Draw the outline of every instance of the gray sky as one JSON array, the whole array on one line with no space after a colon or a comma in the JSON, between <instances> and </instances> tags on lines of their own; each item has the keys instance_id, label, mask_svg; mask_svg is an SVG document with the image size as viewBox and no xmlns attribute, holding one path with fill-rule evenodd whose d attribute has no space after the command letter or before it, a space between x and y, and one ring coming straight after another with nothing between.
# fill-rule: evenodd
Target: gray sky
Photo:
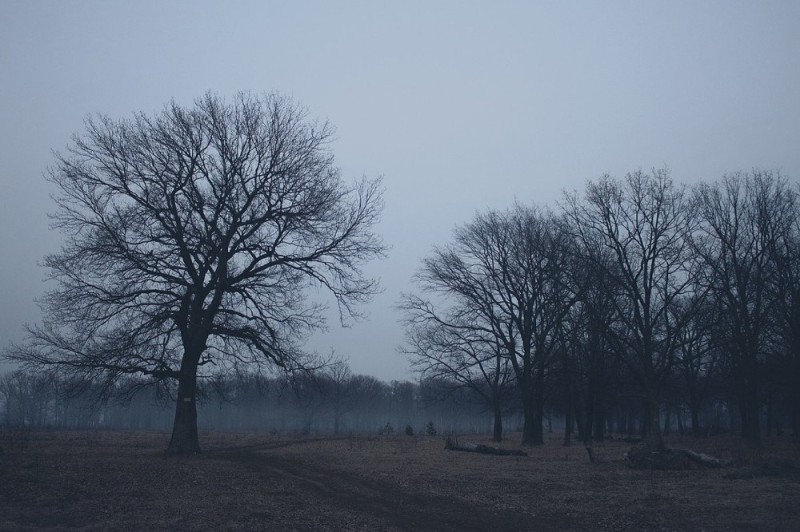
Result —
<instances>
[{"instance_id":1,"label":"gray sky","mask_svg":"<svg viewBox=\"0 0 800 532\"><path fill-rule=\"evenodd\" d=\"M393 307L431 246L447 242L454 226L468 221L477 210L508 207L514 200L554 205L563 188L574 189L606 172L621 175L633 169L670 166L674 179L690 183L756 167L778 169L796 181L800 173L800 1L600 2L336 1L23 1L1 0L0 15L0 346L21 339L22 323L35 321L45 273L36 262L59 246L59 234L48 231L49 189L41 174L52 161L50 149L63 149L89 112L125 118L135 111L158 112L171 98L186 104L209 90L227 97L241 90L282 92L307 106L312 116L328 119L338 128L334 151L345 176L384 176L386 206L380 232L391 247L388 259L370 266L369 272L382 278L385 290L366 310L371 318L343 331L332 321L330 333L315 336L309 347L348 356L354 371L388 380L410 378L407 361L395 351L403 334Z\"/></svg>"}]
</instances>

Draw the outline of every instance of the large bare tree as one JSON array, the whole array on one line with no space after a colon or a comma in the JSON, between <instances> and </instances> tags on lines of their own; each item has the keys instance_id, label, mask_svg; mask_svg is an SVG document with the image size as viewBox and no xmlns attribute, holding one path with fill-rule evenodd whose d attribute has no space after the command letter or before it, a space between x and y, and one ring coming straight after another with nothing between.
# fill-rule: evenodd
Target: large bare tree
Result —
<instances>
[{"instance_id":1,"label":"large bare tree","mask_svg":"<svg viewBox=\"0 0 800 532\"><path fill-rule=\"evenodd\" d=\"M753 446L760 446L759 396L762 384L761 364L770 349L769 344L784 315L780 311L780 301L790 301L792 268L779 268L781 264L792 264L779 258L789 256L778 251L780 239L791 228L793 213L791 194L785 179L772 172L756 170L751 173L728 174L716 183L698 185L693 198L702 224L693 242L695 252L703 264L704 280L720 308L718 320L719 340L734 381L733 388L737 396L743 438ZM776 285L783 291L780 298L776 297Z\"/></svg>"},{"instance_id":2,"label":"large bare tree","mask_svg":"<svg viewBox=\"0 0 800 532\"><path fill-rule=\"evenodd\" d=\"M620 179L607 176L596 182L588 182L583 200L575 194L566 196L565 207L573 223L573 231L589 247L599 242L613 258L612 262L598 261L594 264L625 296L615 300L617 328L612 329L616 352L627 365L638 384L645 404L644 424L648 445L655 449L664 448L659 426L659 402L665 380L669 375L680 338L681 325L691 314L675 315L675 302L692 291L689 247L687 242L692 230L693 219L684 187L674 185L667 170L661 169L650 174L640 171L633 172Z\"/></svg>"},{"instance_id":3,"label":"large bare tree","mask_svg":"<svg viewBox=\"0 0 800 532\"><path fill-rule=\"evenodd\" d=\"M563 363L567 383L566 388L576 386L581 393L583 406L583 419L579 421L584 443L589 446L594 441L603 442L605 432L607 410L616 385L618 369L615 365L618 361L611 354L610 332L614 326L617 298L621 297L620 290L605 272L614 269L614 260L599 243L595 242L595 248L586 247L580 249L581 259L574 262L574 278L580 298L564 321L562 328L564 336ZM569 434L565 434L565 444L568 440ZM602 263L604 267L597 267Z\"/></svg>"},{"instance_id":4,"label":"large bare tree","mask_svg":"<svg viewBox=\"0 0 800 532\"><path fill-rule=\"evenodd\" d=\"M495 350L511 364L521 399L524 418L522 442L525 446L543 444L544 380L559 342L558 327L577 299L571 278L573 256L568 236L560 220L553 214L517 204L512 210L477 215L471 223L456 229L453 244L435 250L432 256L425 260L419 278L424 291L449 298L453 304L449 313L438 316L432 303L422 299L407 299L406 309L416 321L429 316L430 321L449 324L450 331L473 331L490 348L468 356L469 364L452 367L466 376L466 371L474 369L477 358L484 355L490 361ZM465 340L463 336L458 343L463 347ZM459 348L456 353L463 356L464 350Z\"/></svg>"},{"instance_id":5,"label":"large bare tree","mask_svg":"<svg viewBox=\"0 0 800 532\"><path fill-rule=\"evenodd\" d=\"M356 305L371 298L377 283L362 274L363 261L382 255L385 247L372 230L383 206L379 181L343 182L329 147L333 128L308 119L306 111L291 100L274 94L259 96L242 93L229 102L210 93L186 108L173 102L155 117L139 113L131 119L115 121L105 116L88 118L83 133L75 136L65 155L57 153L48 178L58 189L53 223L66 238L60 252L47 256L44 263L56 285L42 300L43 324L31 328L29 342L11 349L10 358L35 368L54 366L63 371L82 374L109 385L126 374L143 374L158 380L177 380L177 402L170 453L198 452L196 396L198 378L210 368L219 371L235 365L275 365L292 370L308 362L299 345L308 332L325 325L324 305L309 300L306 289L314 284L332 293L344 321L357 316Z\"/></svg>"},{"instance_id":6,"label":"large bare tree","mask_svg":"<svg viewBox=\"0 0 800 532\"><path fill-rule=\"evenodd\" d=\"M701 288L692 297L694 301L678 301L679 312L683 311L692 313L681 333L681 340L677 354L676 367L684 382L686 393L685 399L690 411L692 435L700 436L700 410L709 395L712 380L718 372L719 347L715 341L715 321L718 317L717 306L712 298L705 299L706 291Z\"/></svg>"},{"instance_id":7,"label":"large bare tree","mask_svg":"<svg viewBox=\"0 0 800 532\"><path fill-rule=\"evenodd\" d=\"M770 209L773 214L774 221L771 225L771 235L769 239L773 263L775 267L774 294L776 302L776 320L778 345L771 350L779 369L778 381L786 389L790 405L793 436L795 442L800 443L800 189L796 183L791 184L782 178L777 177L779 189L775 195L774 204Z\"/></svg>"},{"instance_id":8,"label":"large bare tree","mask_svg":"<svg viewBox=\"0 0 800 532\"><path fill-rule=\"evenodd\" d=\"M580 297L580 285L576 281L576 252L575 241L566 229L565 220L548 211L518 206L507 213L504 226L507 234L505 249L498 249L498 268L493 272L492 281L497 295L496 304L501 313L514 325L517 335L507 339L511 364L515 372L521 397L524 417L522 444L539 445L544 443L543 423L545 399L545 380L555 360L558 349L562 346L564 321Z\"/></svg>"}]
</instances>

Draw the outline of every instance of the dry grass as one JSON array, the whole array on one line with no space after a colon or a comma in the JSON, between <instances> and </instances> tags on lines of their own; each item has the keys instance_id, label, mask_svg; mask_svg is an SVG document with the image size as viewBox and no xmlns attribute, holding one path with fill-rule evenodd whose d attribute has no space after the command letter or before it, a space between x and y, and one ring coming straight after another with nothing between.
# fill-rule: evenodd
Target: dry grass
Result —
<instances>
[{"instance_id":1,"label":"dry grass","mask_svg":"<svg viewBox=\"0 0 800 532\"><path fill-rule=\"evenodd\" d=\"M206 434L201 437L206 452L198 456L179 458L164 456L167 434L136 432L36 432L0 437L0 530L15 530L59 528L118 529L425 530L795 530L800 519L800 452L786 439L768 439L764 450L751 453L734 438L668 440L669 445L709 453L735 464L721 469L677 471L636 471L624 466L623 455L631 445L615 440L594 448L597 463L591 463L583 446L563 447L555 436L539 448L527 449L528 457L495 456L445 451L442 438L396 436L390 437L294 438L253 434ZM484 438L461 438L468 441L491 443ZM503 447L520 448L510 442Z\"/></svg>"}]
</instances>

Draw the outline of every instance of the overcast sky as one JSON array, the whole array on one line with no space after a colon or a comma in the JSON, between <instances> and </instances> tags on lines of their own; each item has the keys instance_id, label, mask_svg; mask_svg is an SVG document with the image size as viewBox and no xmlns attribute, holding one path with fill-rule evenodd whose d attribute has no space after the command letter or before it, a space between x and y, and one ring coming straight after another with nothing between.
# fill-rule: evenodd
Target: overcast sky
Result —
<instances>
[{"instance_id":1,"label":"overcast sky","mask_svg":"<svg viewBox=\"0 0 800 532\"><path fill-rule=\"evenodd\" d=\"M52 161L51 149L62 150L88 113L100 112L119 119L139 110L155 114L171 99L187 104L209 90L228 97L239 91L279 91L306 105L312 116L330 120L337 128L337 139L332 147L345 177L384 176L386 208L379 231L391 248L387 260L370 265L368 272L383 279L384 292L365 309L371 318L343 331L333 322L331 332L315 336L308 347L349 357L353 370L388 380L412 378L407 362L395 349L404 336L393 307L431 246L447 242L455 225L469 221L477 210L509 207L514 200L554 205L563 189L581 189L586 179L667 165L676 180L691 183L754 167L779 170L795 181L800 173L800 1L601 2L333 1L67 1L1 0L0 15L0 346L22 339L22 324L39 319L34 299L42 294L45 272L36 265L46 253L59 249L59 234L48 231L47 213L54 209L42 174Z\"/></svg>"}]
</instances>

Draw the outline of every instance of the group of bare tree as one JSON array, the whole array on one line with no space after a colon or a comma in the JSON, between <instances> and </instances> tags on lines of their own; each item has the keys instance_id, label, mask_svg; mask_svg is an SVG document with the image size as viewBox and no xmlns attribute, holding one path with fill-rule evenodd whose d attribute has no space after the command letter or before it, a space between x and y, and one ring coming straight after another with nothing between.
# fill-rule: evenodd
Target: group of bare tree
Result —
<instances>
[{"instance_id":1,"label":"group of bare tree","mask_svg":"<svg viewBox=\"0 0 800 532\"><path fill-rule=\"evenodd\" d=\"M800 222L797 187L776 173L756 171L689 188L673 183L666 169L589 182L583 195L566 193L558 211L521 205L481 214L456 230L453 242L435 250L424 262L418 278L422 295L407 295L401 304L409 327L405 349L426 379L472 390L494 416L494 438L502 438L502 417L510 400L523 415L523 444L542 444L547 406L559 404L568 419L567 438L576 419L583 438L602 438L618 382L633 390L640 405L639 422L651 447L661 447L661 417L687 403L697 430L700 408L709 401L710 384L722 380L726 405L737 412L743 437L758 446L764 409L768 423L789 409L794 437L800 438ZM303 107L277 95L240 94L230 101L208 94L188 108L171 102L160 114L116 121L104 116L91 117L64 154L57 154L47 177L56 186L54 224L64 235L63 249L44 258L54 288L42 299L43 322L28 329L28 339L1 354L38 379L55 371L65 384L90 387L102 396L128 383L176 387L171 453L199 452L197 425L198 383L218 375L282 368L290 374L313 374L323 363L301 349L307 335L325 325L324 304L309 297L310 289L321 289L338 308L343 323L358 316L357 305L370 299L378 285L362 272L364 262L383 255L385 247L373 230L383 207L379 180L343 181L328 145L333 133L330 125L309 120ZM338 420L349 399L332 383L328 398ZM686 400L675 398L675 377L685 378Z\"/></svg>"},{"instance_id":2,"label":"group of bare tree","mask_svg":"<svg viewBox=\"0 0 800 532\"><path fill-rule=\"evenodd\" d=\"M451 243L437 248L424 261L417 280L422 295L405 295L402 303L408 331L404 349L422 375L448 378L454 385L472 389L491 407L512 393L524 415L522 444L542 444L544 414L548 404L559 403L567 419L567 439L575 413L583 439L603 438L610 404L620 399L621 389L640 403L639 425L651 448L663 448L661 417L689 408L692 431L700 432L699 411L713 399L724 403L729 411L738 413L740 434L752 445L759 445L765 409L769 423L788 412L795 439L800 435L800 189L776 172L758 171L728 175L713 183L702 183L692 188L674 183L666 169L589 181L583 194L566 192L557 211L516 204L510 210L478 213L472 221L456 229ZM501 412L495 408L495 439L501 438Z\"/></svg>"}]
</instances>

